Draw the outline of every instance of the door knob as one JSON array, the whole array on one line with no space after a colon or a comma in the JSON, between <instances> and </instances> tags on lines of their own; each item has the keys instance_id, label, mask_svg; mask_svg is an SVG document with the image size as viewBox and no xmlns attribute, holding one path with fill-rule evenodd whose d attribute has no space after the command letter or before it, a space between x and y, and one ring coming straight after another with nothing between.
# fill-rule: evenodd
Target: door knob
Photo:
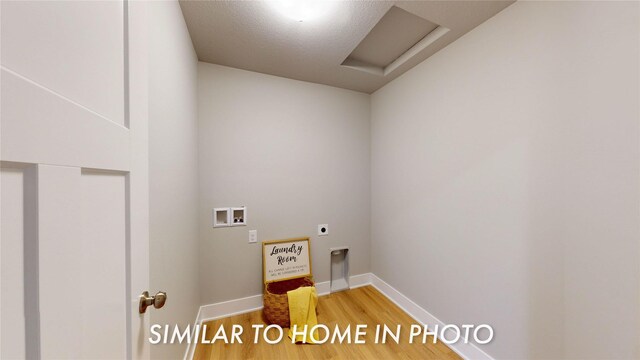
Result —
<instances>
[{"instance_id":1,"label":"door knob","mask_svg":"<svg viewBox=\"0 0 640 360\"><path fill-rule=\"evenodd\" d=\"M163 291L158 292L155 296L149 296L149 291L144 291L139 298L139 313L141 314L146 312L147 307L153 305L154 308L158 309L163 307L166 302L167 298L166 292L161 292Z\"/></svg>"}]
</instances>

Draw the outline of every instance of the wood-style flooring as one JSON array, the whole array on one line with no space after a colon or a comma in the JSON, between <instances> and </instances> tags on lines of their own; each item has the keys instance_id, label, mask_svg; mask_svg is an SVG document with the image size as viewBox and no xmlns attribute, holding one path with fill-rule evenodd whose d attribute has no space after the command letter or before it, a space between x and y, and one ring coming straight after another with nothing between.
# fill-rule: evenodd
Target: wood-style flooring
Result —
<instances>
[{"instance_id":1,"label":"wood-style flooring","mask_svg":"<svg viewBox=\"0 0 640 360\"><path fill-rule=\"evenodd\" d=\"M253 324L265 324L261 310L207 322L207 339L211 341L220 325L224 326L227 336L230 336L232 325L237 324L243 326L244 331L241 337L243 344L226 344L220 340L212 344L198 344L195 350L194 359L208 360L219 359L461 359L458 355L441 342L433 344L430 336L426 344L422 344L422 336L416 337L413 344L408 343L410 326L418 323L370 285L320 297L317 310L319 323L327 325L331 330L337 325L342 331L351 324L352 344L326 343L317 345L293 344L286 334L289 329L284 329L284 338L278 343L272 345L263 340L261 332L258 343L254 343L254 333ZM375 329L378 324L385 325L394 330L401 324L401 336L398 345L388 336L386 344L375 344ZM354 344L355 327L359 324L367 324L365 344ZM277 336L274 331L269 331L269 338L273 340ZM324 333L321 329L318 336L323 337Z\"/></svg>"}]
</instances>

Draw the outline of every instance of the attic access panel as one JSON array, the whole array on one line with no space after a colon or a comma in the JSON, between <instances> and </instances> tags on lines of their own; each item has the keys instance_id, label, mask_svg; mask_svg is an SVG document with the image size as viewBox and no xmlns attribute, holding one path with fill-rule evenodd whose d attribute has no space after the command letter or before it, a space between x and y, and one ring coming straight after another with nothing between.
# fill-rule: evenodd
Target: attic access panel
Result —
<instances>
[{"instance_id":1,"label":"attic access panel","mask_svg":"<svg viewBox=\"0 0 640 360\"><path fill-rule=\"evenodd\" d=\"M389 73L432 43L446 33L448 29L393 5L368 34L342 63L341 65L383 76Z\"/></svg>"}]
</instances>

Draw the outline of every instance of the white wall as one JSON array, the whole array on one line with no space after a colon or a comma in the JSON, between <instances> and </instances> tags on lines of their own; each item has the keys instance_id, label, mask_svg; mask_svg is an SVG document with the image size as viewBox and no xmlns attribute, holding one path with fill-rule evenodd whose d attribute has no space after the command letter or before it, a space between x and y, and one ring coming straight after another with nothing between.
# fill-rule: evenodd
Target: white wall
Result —
<instances>
[{"instance_id":1,"label":"white wall","mask_svg":"<svg viewBox=\"0 0 640 360\"><path fill-rule=\"evenodd\" d=\"M370 157L369 96L361 93L208 64L199 63L199 95L200 237L200 265L201 303L208 304L262 293L262 271L261 244L248 244L248 230L257 229L259 241L305 236L310 236L312 243L313 273L316 281L328 281L330 268L329 247L350 245L350 269L352 275L369 272L370 216ZM248 227L212 228L211 212L214 207L243 206L248 208ZM317 224L329 223L330 235L317 237Z\"/></svg>"},{"instance_id":2,"label":"white wall","mask_svg":"<svg viewBox=\"0 0 640 360\"><path fill-rule=\"evenodd\" d=\"M186 326L194 321L199 307L198 267L198 236L197 209L198 205L197 152L197 60L178 2L149 2L149 168L150 190L149 198L150 214L150 292L166 291L168 295L167 304L160 310L150 309L152 323ZM164 345L151 345L151 356L155 359L161 358L174 359L183 357L186 344Z\"/></svg>"},{"instance_id":3,"label":"white wall","mask_svg":"<svg viewBox=\"0 0 640 360\"><path fill-rule=\"evenodd\" d=\"M446 323L489 323L495 328L495 341L482 349L496 358L638 358L640 284L639 169L639 43L638 2L518 2L372 95L372 271Z\"/></svg>"}]
</instances>

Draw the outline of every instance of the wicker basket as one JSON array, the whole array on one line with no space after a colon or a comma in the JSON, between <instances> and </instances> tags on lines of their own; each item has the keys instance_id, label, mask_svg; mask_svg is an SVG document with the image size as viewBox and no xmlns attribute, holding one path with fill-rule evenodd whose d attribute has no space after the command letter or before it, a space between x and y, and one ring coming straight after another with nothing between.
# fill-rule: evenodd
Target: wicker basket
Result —
<instances>
[{"instance_id":1,"label":"wicker basket","mask_svg":"<svg viewBox=\"0 0 640 360\"><path fill-rule=\"evenodd\" d=\"M263 310L266 320L271 324L276 324L284 328L290 326L288 299L286 291L290 291L305 286L314 286L314 283L311 277L305 277L305 278L284 281L278 283L279 287L278 291L274 291L273 288L274 283L266 284L264 294L264 306Z\"/></svg>"}]
</instances>

